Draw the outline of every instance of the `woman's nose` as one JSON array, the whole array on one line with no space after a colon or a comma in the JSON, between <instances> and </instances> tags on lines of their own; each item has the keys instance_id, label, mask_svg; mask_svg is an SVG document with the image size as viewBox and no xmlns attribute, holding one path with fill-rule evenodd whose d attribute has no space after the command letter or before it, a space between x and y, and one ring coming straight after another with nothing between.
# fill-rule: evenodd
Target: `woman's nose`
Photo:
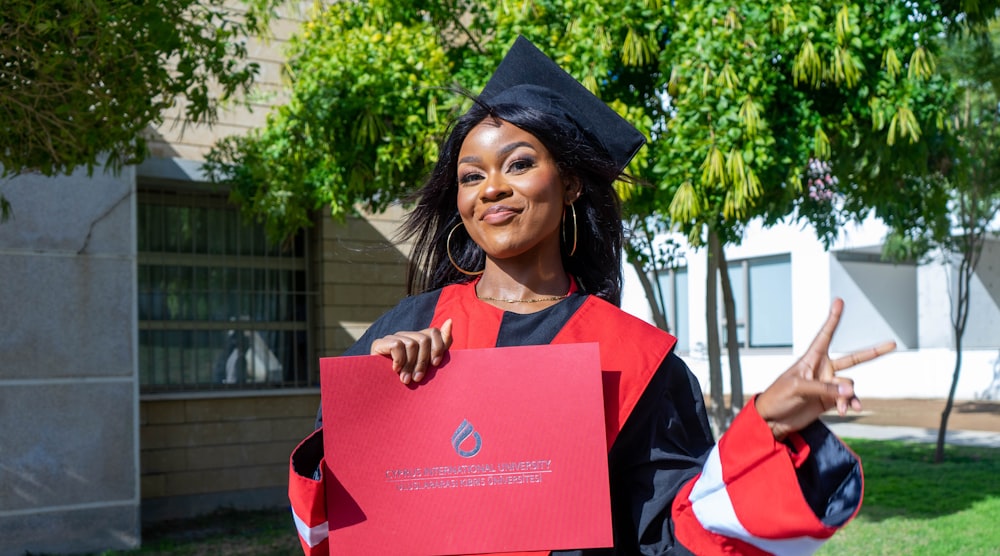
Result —
<instances>
[{"instance_id":1,"label":"woman's nose","mask_svg":"<svg viewBox=\"0 0 1000 556\"><path fill-rule=\"evenodd\" d=\"M491 173L486 176L481 185L480 197L484 200L493 201L505 198L511 195L511 189L505 178L500 173Z\"/></svg>"}]
</instances>

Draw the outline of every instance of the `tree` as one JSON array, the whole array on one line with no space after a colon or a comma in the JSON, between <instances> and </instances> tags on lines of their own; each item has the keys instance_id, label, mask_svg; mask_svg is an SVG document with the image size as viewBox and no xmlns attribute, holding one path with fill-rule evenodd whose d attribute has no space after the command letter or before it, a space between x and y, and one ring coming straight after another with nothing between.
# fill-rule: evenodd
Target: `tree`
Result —
<instances>
[{"instance_id":1,"label":"tree","mask_svg":"<svg viewBox=\"0 0 1000 556\"><path fill-rule=\"evenodd\" d=\"M212 179L232 183L236 198L281 238L310 223L311 211L328 205L335 215L349 214L359 206L377 210L409 191L427 171L449 120L464 108L464 98L438 88L451 83L477 93L517 34L527 36L652 140L627 171L649 186L622 190L629 218L655 217L684 232L692 243L703 246L714 233L722 246L740 240L747 221L760 217L767 225L790 217L811 222L820 237L829 242L846 219L860 219L899 195L900 175L925 175L927 146L920 140L943 119L947 89L945 79L934 71L935 37L996 7L996 2L984 0L913 0L879 3L790 0L785 2L530 0L507 0L493 3L376 1L336 2L319 11L292 47L289 64L294 81L291 102L271 115L266 130L220 143L208 158ZM811 196L804 182L811 161L827 163L842 180L835 197ZM634 264L655 259L639 233L628 253ZM722 406L721 388L712 382L713 402ZM718 366L718 346L709 346L710 363Z\"/></svg>"},{"instance_id":2,"label":"tree","mask_svg":"<svg viewBox=\"0 0 1000 556\"><path fill-rule=\"evenodd\" d=\"M267 128L246 137L224 140L208 157L210 176L233 185L235 197L277 237L283 237L308 224L311 211L327 205L336 216L351 213L359 206L378 211L413 189L427 173L449 122L467 106L467 99L448 87L478 92L516 36L522 33L539 43L550 55L647 133L652 122L631 99L630 82L610 78L623 73L620 45L626 31L622 21L633 22L651 10L625 2L501 2L488 5L474 2L405 2L378 0L367 2L336 2L321 8L291 45L289 66L293 84L290 102L270 115ZM637 161L632 168L640 168L645 162Z\"/></svg>"},{"instance_id":3,"label":"tree","mask_svg":"<svg viewBox=\"0 0 1000 556\"><path fill-rule=\"evenodd\" d=\"M936 36L953 31L956 19L980 18L979 12L958 17L964 3L919 1L876 3L818 2L734 3L711 1L677 2L674 27L660 57L662 74L669 75L670 112L664 140L652 144L654 170L662 172L658 183L670 205L661 208L695 245L739 242L746 222L759 217L766 224L796 218L811 223L821 240L829 245L845 221L862 219L874 210L880 217L899 208L900 186L904 176L926 176L928 143L920 138L939 128L950 100L947 80L935 71ZM725 268L723 249L709 249L710 268ZM710 375L720 377L719 363L710 357ZM720 390L714 389L713 404L723 404ZM732 304L722 274L725 306ZM896 220L897 225L912 226L917 222ZM706 295L717 296L715 288L710 286ZM735 335L729 333L731 355ZM710 346L710 355L721 351Z\"/></svg>"},{"instance_id":4,"label":"tree","mask_svg":"<svg viewBox=\"0 0 1000 556\"><path fill-rule=\"evenodd\" d=\"M671 325L667 313L669 307L660 277L663 272L676 268L681 264L680 244L671 236L668 222L655 216L650 210L646 209L640 196L652 197L652 188L642 188L631 192L624 217L627 240L625 244L626 260L633 268L650 306L653 323L658 327L670 333Z\"/></svg>"},{"instance_id":5,"label":"tree","mask_svg":"<svg viewBox=\"0 0 1000 556\"><path fill-rule=\"evenodd\" d=\"M1000 213L1000 189L996 185L1000 175L1000 154L996 150L1000 135L1000 21L994 19L982 25L972 25L945 41L941 64L943 74L950 76L955 92L955 102L947 120L948 125L937 138L929 155L935 172L927 176L911 176L907 182L921 190L934 192L926 196L938 202L933 209L929 207L916 214L919 226L897 225L908 233L895 232L886 246L888 254L896 258L917 258L938 254L948 269L954 271L949 293L955 357L951 384L941 419L936 443L935 462L943 462L946 432L962 365L963 340L972 302L970 291L985 240L997 232L997 218ZM913 217L914 213L902 207L892 213L902 218Z\"/></svg>"},{"instance_id":6,"label":"tree","mask_svg":"<svg viewBox=\"0 0 1000 556\"><path fill-rule=\"evenodd\" d=\"M158 2L23 0L8 0L0 14L0 117L6 123L0 131L0 179L31 171L45 175L67 174L82 165L92 172L102 161L113 170L141 161L148 153L141 134L148 125L158 123L162 112L183 98L185 118L193 122L213 122L221 104L250 89L257 71L257 64L247 63L246 37L266 30L269 12L277 0L251 0L239 14L224 0L163 0ZM0 196L3 219L10 215L10 204Z\"/></svg>"}]
</instances>

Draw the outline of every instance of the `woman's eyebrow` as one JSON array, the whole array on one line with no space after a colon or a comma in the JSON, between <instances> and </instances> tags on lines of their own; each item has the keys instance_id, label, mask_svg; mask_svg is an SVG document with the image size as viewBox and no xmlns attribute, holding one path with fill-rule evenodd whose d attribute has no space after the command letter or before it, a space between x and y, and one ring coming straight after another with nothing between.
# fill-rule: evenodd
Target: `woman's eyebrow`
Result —
<instances>
[{"instance_id":1,"label":"woman's eyebrow","mask_svg":"<svg viewBox=\"0 0 1000 556\"><path fill-rule=\"evenodd\" d=\"M518 148L523 147L527 147L534 150L536 146L526 141L517 141L506 145L497 151L498 158L503 158ZM458 162L459 164L466 163L474 163L481 162L481 158L474 155L468 155L461 158Z\"/></svg>"},{"instance_id":2,"label":"woman's eyebrow","mask_svg":"<svg viewBox=\"0 0 1000 556\"><path fill-rule=\"evenodd\" d=\"M534 145L526 141L518 141L513 143L506 145L498 151L498 155L500 158L504 157L512 152L518 148L522 147L526 147L534 149Z\"/></svg>"}]
</instances>

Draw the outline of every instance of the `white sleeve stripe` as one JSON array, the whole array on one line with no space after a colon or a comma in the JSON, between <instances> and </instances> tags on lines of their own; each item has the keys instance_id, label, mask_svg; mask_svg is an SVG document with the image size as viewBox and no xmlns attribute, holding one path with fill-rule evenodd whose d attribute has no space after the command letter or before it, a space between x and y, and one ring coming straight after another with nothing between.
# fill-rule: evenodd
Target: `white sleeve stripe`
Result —
<instances>
[{"instance_id":1,"label":"white sleeve stripe","mask_svg":"<svg viewBox=\"0 0 1000 556\"><path fill-rule=\"evenodd\" d=\"M310 548L314 547L329 537L329 526L327 521L313 527L309 527L294 511L292 513L297 531L300 536Z\"/></svg>"},{"instance_id":2,"label":"white sleeve stripe","mask_svg":"<svg viewBox=\"0 0 1000 556\"><path fill-rule=\"evenodd\" d=\"M694 515L705 530L727 537L738 539L777 556L809 555L818 550L826 540L806 536L779 540L759 538L748 532L738 519L724 481L718 446L717 444L708 456L701 474L693 487L689 498Z\"/></svg>"}]
</instances>

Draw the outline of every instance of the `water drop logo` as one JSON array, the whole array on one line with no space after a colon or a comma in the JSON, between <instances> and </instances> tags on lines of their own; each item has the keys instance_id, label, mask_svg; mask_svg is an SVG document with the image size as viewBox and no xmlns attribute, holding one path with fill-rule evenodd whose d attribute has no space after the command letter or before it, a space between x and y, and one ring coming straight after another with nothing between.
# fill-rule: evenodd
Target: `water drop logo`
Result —
<instances>
[{"instance_id":1,"label":"water drop logo","mask_svg":"<svg viewBox=\"0 0 1000 556\"><path fill-rule=\"evenodd\" d=\"M466 458L474 457L480 451L482 444L481 436L475 431L473 426L467 420L463 420L461 424L452 435L451 443L454 449L459 456ZM465 450L460 447L470 436L475 440L475 444L473 448L469 450Z\"/></svg>"}]
</instances>

